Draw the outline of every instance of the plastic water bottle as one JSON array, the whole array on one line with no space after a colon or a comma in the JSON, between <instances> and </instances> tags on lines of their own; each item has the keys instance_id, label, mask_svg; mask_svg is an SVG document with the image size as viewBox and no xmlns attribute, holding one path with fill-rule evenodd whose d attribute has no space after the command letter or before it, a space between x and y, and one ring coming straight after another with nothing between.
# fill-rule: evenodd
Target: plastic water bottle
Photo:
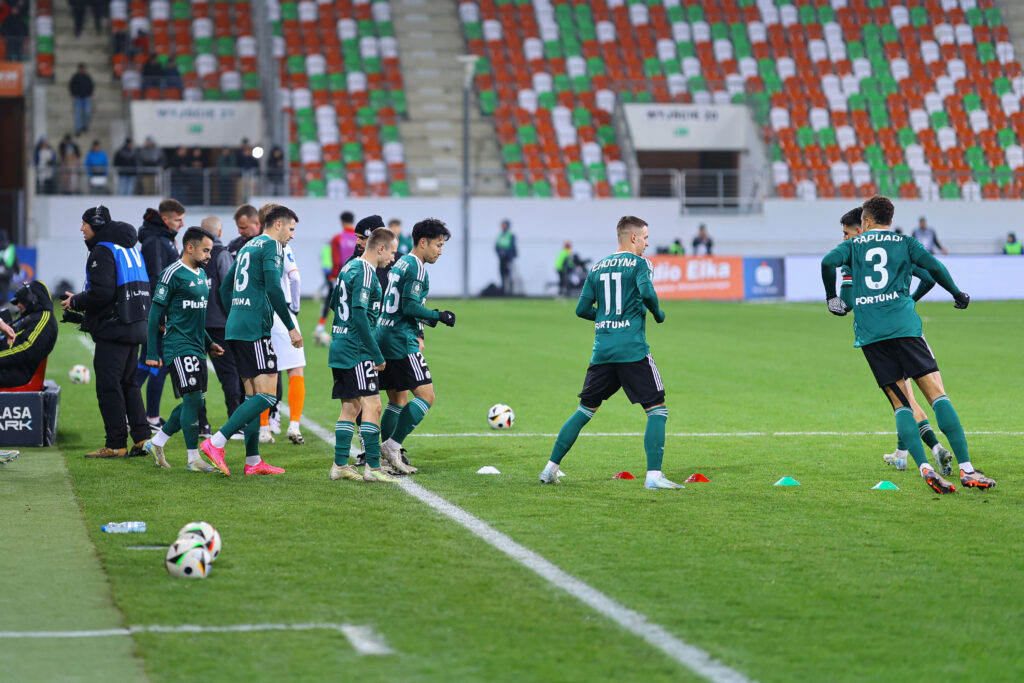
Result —
<instances>
[{"instance_id":1,"label":"plastic water bottle","mask_svg":"<svg viewBox=\"0 0 1024 683\"><path fill-rule=\"evenodd\" d=\"M127 521L125 522L111 522L101 526L101 531L108 533L142 533L146 531L146 523L143 521Z\"/></svg>"}]
</instances>

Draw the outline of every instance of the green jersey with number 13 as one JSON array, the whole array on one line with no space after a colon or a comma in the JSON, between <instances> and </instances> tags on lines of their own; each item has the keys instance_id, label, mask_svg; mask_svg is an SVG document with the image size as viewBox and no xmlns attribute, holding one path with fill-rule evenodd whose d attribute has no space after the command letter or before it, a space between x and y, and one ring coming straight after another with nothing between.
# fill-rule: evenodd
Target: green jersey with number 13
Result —
<instances>
[{"instance_id":1,"label":"green jersey with number 13","mask_svg":"<svg viewBox=\"0 0 1024 683\"><path fill-rule=\"evenodd\" d=\"M233 340L253 341L270 337L273 320L273 308L267 293L268 282L280 287L283 263L283 245L270 236L263 233L249 240L241 249L234 264L228 274L234 280L225 334L226 339Z\"/></svg>"}]
</instances>

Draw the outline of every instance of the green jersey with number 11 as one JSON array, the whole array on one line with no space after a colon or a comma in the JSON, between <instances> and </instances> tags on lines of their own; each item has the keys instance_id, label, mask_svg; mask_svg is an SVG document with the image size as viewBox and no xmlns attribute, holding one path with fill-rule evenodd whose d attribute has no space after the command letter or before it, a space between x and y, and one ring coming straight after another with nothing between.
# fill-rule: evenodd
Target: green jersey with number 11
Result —
<instances>
[{"instance_id":1,"label":"green jersey with number 11","mask_svg":"<svg viewBox=\"0 0 1024 683\"><path fill-rule=\"evenodd\" d=\"M595 263L586 279L577 308L577 314L595 320L595 337L591 364L635 362L647 356L650 352L645 333L646 310L658 310L658 302L651 278L652 266L647 259L628 252L617 252ZM596 311L591 310L596 304Z\"/></svg>"}]
</instances>

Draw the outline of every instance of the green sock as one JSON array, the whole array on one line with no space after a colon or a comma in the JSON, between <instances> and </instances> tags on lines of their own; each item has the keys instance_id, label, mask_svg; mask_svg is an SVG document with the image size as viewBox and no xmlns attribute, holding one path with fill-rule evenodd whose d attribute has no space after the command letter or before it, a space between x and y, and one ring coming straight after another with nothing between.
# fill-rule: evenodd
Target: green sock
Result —
<instances>
[{"instance_id":1,"label":"green sock","mask_svg":"<svg viewBox=\"0 0 1024 683\"><path fill-rule=\"evenodd\" d=\"M549 461L559 464L575 442L581 430L594 416L594 412L581 404L562 426L556 438L552 453Z\"/></svg>"},{"instance_id":2,"label":"green sock","mask_svg":"<svg viewBox=\"0 0 1024 683\"><path fill-rule=\"evenodd\" d=\"M944 395L936 399L932 404L939 427L944 434L959 463L970 462L966 437L959 418L948 397Z\"/></svg>"},{"instance_id":3,"label":"green sock","mask_svg":"<svg viewBox=\"0 0 1024 683\"><path fill-rule=\"evenodd\" d=\"M380 437L381 441L385 441L392 437L397 427L403 408L403 406L388 402L381 417L380 426Z\"/></svg>"},{"instance_id":4,"label":"green sock","mask_svg":"<svg viewBox=\"0 0 1024 683\"><path fill-rule=\"evenodd\" d=\"M380 468L380 429L379 425L364 420L360 426L360 434L363 440L365 450L366 464L372 469Z\"/></svg>"},{"instance_id":5,"label":"green sock","mask_svg":"<svg viewBox=\"0 0 1024 683\"><path fill-rule=\"evenodd\" d=\"M259 446L259 432L260 428L259 419L259 414L245 426L243 431L246 449L246 457L260 457ZM250 401L249 403L259 403L256 401Z\"/></svg>"},{"instance_id":6,"label":"green sock","mask_svg":"<svg viewBox=\"0 0 1024 683\"><path fill-rule=\"evenodd\" d=\"M651 408L645 411L648 416L644 439L644 446L647 459L647 471L661 471L664 450L666 426L668 414L667 407L663 405Z\"/></svg>"},{"instance_id":7,"label":"green sock","mask_svg":"<svg viewBox=\"0 0 1024 683\"><path fill-rule=\"evenodd\" d=\"M393 433L390 438L401 445L407 437L423 419L431 406L423 399L416 397L405 406L399 418L398 423Z\"/></svg>"},{"instance_id":8,"label":"green sock","mask_svg":"<svg viewBox=\"0 0 1024 683\"><path fill-rule=\"evenodd\" d=\"M894 415L898 434L916 463L919 467L928 462L926 457L918 428L911 409L907 407L901 407L895 411Z\"/></svg>"},{"instance_id":9,"label":"green sock","mask_svg":"<svg viewBox=\"0 0 1024 683\"><path fill-rule=\"evenodd\" d=\"M334 461L336 465L341 466L348 464L350 448L355 429L354 423L349 421L339 421L335 424L335 433L336 441L334 451Z\"/></svg>"},{"instance_id":10,"label":"green sock","mask_svg":"<svg viewBox=\"0 0 1024 683\"><path fill-rule=\"evenodd\" d=\"M161 428L162 431L169 436L171 436L181 429L181 420L182 404L178 404L172 411L167 421Z\"/></svg>"},{"instance_id":11,"label":"green sock","mask_svg":"<svg viewBox=\"0 0 1024 683\"><path fill-rule=\"evenodd\" d=\"M938 442L937 438L927 419L925 419L917 423L922 440L929 449L934 448Z\"/></svg>"},{"instance_id":12,"label":"green sock","mask_svg":"<svg viewBox=\"0 0 1024 683\"><path fill-rule=\"evenodd\" d=\"M260 414L277 403L276 396L261 393L253 396L247 396L244 401L236 410L224 425L218 430L225 438L229 438L236 432L243 429L255 419L258 431Z\"/></svg>"},{"instance_id":13,"label":"green sock","mask_svg":"<svg viewBox=\"0 0 1024 683\"><path fill-rule=\"evenodd\" d=\"M199 428L198 421L199 413L203 404L203 394L199 392L193 392L184 395L181 404L182 409L181 416L182 431L186 449L190 450L194 450L198 448L198 436Z\"/></svg>"}]
</instances>

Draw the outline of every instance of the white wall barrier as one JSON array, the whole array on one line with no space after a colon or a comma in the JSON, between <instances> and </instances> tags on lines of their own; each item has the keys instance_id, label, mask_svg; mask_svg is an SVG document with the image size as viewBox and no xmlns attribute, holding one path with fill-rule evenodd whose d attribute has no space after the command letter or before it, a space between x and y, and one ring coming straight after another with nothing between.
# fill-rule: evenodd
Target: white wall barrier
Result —
<instances>
[{"instance_id":1,"label":"white wall barrier","mask_svg":"<svg viewBox=\"0 0 1024 683\"><path fill-rule=\"evenodd\" d=\"M818 260L842 239L837 219L856 203L843 200L801 201L767 200L763 214L683 216L677 201L668 199L610 199L587 201L532 199L477 198L470 204L469 288L472 295L499 279L494 243L502 219L509 219L518 242L517 280L526 295L539 296L554 294L556 254L567 239L584 259L599 259L615 250L615 225L620 216L633 213L650 223L650 253L679 237L688 251L698 225L705 222L715 242L715 254L755 256L810 254L808 261ZM254 197L252 204L281 200L294 209L301 218L293 245L303 276L303 293L311 296L321 284L320 249L339 228L339 212L350 209L358 217L373 214L401 219L408 233L415 222L430 215L445 221L454 235L438 264L430 267L431 296L458 296L462 295L464 236L461 229L460 206L458 199L323 199ZM83 210L101 203L109 207L114 218L140 226L145 208L158 205L158 197L79 196L75 197L36 197L32 235L39 252L39 278L51 285L64 278L78 288L84 280L85 251L79 230ZM954 254L997 254L1008 231L1024 232L1020 225L1024 201L957 202L898 201L895 223L909 232L922 214L935 227L942 243ZM792 300L819 300L820 276L816 265L806 266L799 256L786 259L786 281ZM964 289L977 298L1024 298L1024 276L1005 261L990 260L1011 269L1000 284L1003 295L967 283L975 271L965 274ZM224 223L225 244L237 234L229 211L217 211ZM197 225L208 212L200 207L189 207L185 225ZM960 256L942 258L956 277ZM985 274L986 282L997 279L995 270ZM808 267L813 277L804 276Z\"/></svg>"}]
</instances>

